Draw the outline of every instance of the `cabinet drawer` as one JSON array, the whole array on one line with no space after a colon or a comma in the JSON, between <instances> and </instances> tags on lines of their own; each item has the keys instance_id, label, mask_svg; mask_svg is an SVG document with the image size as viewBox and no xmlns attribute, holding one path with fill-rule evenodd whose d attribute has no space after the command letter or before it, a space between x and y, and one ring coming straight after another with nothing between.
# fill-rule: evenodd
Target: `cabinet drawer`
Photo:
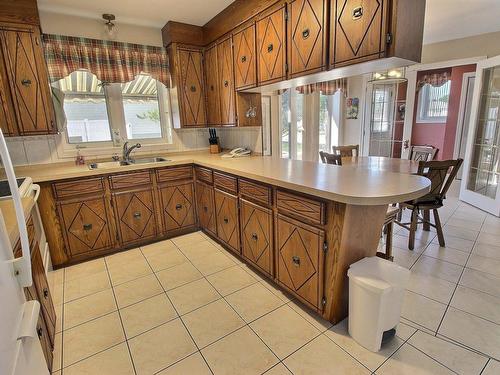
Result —
<instances>
[{"instance_id":1,"label":"cabinet drawer","mask_svg":"<svg viewBox=\"0 0 500 375\"><path fill-rule=\"evenodd\" d=\"M104 191L103 180L102 178L93 178L89 179L82 179L71 181L54 183L53 187L56 198L63 198L85 194L96 193L100 193Z\"/></svg>"},{"instance_id":2,"label":"cabinet drawer","mask_svg":"<svg viewBox=\"0 0 500 375\"><path fill-rule=\"evenodd\" d=\"M212 170L211 170L207 168L197 166L195 169L196 179L202 181L207 182L205 183L212 184L213 182L213 175Z\"/></svg>"},{"instance_id":3,"label":"cabinet drawer","mask_svg":"<svg viewBox=\"0 0 500 375\"><path fill-rule=\"evenodd\" d=\"M152 183L151 175L149 171L143 171L139 172L115 175L110 176L111 186L112 189L118 189L131 187L135 186L146 185L151 185Z\"/></svg>"},{"instance_id":4,"label":"cabinet drawer","mask_svg":"<svg viewBox=\"0 0 500 375\"><path fill-rule=\"evenodd\" d=\"M156 171L157 175L158 182L168 182L173 180L188 179L192 179L193 175L193 170L192 166L183 166L179 167L160 169Z\"/></svg>"},{"instance_id":5,"label":"cabinet drawer","mask_svg":"<svg viewBox=\"0 0 500 375\"><path fill-rule=\"evenodd\" d=\"M239 180L239 186L240 192L242 196L252 201L266 205L270 205L272 203L271 196L271 188L269 187L245 180Z\"/></svg>"},{"instance_id":6,"label":"cabinet drawer","mask_svg":"<svg viewBox=\"0 0 500 375\"><path fill-rule=\"evenodd\" d=\"M325 224L325 204L322 202L307 198L283 191L277 191L277 206L279 212L300 218L306 219L308 221L315 224L321 225Z\"/></svg>"},{"instance_id":7,"label":"cabinet drawer","mask_svg":"<svg viewBox=\"0 0 500 375\"><path fill-rule=\"evenodd\" d=\"M226 191L235 195L237 194L237 178L233 176L228 175L217 172L214 172L214 185L219 189Z\"/></svg>"},{"instance_id":8,"label":"cabinet drawer","mask_svg":"<svg viewBox=\"0 0 500 375\"><path fill-rule=\"evenodd\" d=\"M278 214L277 227L277 272L276 276L279 282L302 300L318 310L322 309L321 302L323 291L323 272L324 254L323 250L324 238L324 231L311 226Z\"/></svg>"}]
</instances>

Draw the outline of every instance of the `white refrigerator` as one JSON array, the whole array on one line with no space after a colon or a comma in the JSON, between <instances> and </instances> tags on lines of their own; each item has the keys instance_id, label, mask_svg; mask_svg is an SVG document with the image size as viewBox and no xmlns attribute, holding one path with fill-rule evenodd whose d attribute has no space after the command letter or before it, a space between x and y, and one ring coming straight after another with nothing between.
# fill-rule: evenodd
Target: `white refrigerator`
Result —
<instances>
[{"instance_id":1,"label":"white refrigerator","mask_svg":"<svg viewBox=\"0 0 500 375\"><path fill-rule=\"evenodd\" d=\"M0 299L1 303L0 312L0 375L48 375L48 370L36 329L40 308L39 301L26 301L23 288L32 285L31 262L29 243L22 204L13 168L3 134L0 129L0 153L1 161L8 179L13 201L15 206L23 257L14 259L13 252L13 244L11 244L6 231L4 219L0 211Z\"/></svg>"}]
</instances>

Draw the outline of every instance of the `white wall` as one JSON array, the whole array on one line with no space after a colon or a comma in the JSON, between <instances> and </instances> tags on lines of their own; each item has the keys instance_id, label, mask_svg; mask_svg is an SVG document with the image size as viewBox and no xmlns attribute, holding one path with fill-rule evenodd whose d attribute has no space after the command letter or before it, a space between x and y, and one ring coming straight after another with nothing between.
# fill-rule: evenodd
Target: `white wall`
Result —
<instances>
[{"instance_id":1,"label":"white wall","mask_svg":"<svg viewBox=\"0 0 500 375\"><path fill-rule=\"evenodd\" d=\"M363 119L365 104L365 93L366 89L365 84L365 80L363 74L358 76L350 77L348 79L348 98L359 98L359 113L357 119L346 119L344 115L343 125L341 133L342 134L342 138L340 142L341 145L361 144L362 135ZM344 114L346 109L344 105Z\"/></svg>"}]
</instances>

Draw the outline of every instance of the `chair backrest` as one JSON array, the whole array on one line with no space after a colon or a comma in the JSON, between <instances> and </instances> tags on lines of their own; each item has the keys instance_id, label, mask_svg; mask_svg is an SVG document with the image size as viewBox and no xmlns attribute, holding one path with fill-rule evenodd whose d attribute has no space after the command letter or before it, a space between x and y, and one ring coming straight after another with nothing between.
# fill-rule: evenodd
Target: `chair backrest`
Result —
<instances>
[{"instance_id":1,"label":"chair backrest","mask_svg":"<svg viewBox=\"0 0 500 375\"><path fill-rule=\"evenodd\" d=\"M417 174L426 177L431 180L431 185L430 192L424 196L417 199L418 202L433 202L442 203L448 190L456 175L464 159L458 159L456 160L434 161L420 161Z\"/></svg>"},{"instance_id":2,"label":"chair backrest","mask_svg":"<svg viewBox=\"0 0 500 375\"><path fill-rule=\"evenodd\" d=\"M332 154L322 151L320 151L320 157L322 162L326 164L330 164L342 166L342 156L338 154Z\"/></svg>"},{"instance_id":3,"label":"chair backrest","mask_svg":"<svg viewBox=\"0 0 500 375\"><path fill-rule=\"evenodd\" d=\"M359 145L348 145L344 146L332 146L333 155L334 154L339 154L343 157L359 156Z\"/></svg>"},{"instance_id":4,"label":"chair backrest","mask_svg":"<svg viewBox=\"0 0 500 375\"><path fill-rule=\"evenodd\" d=\"M423 146L411 146L410 149L409 156L409 160L418 161L433 161L439 149L433 146L425 145Z\"/></svg>"}]
</instances>

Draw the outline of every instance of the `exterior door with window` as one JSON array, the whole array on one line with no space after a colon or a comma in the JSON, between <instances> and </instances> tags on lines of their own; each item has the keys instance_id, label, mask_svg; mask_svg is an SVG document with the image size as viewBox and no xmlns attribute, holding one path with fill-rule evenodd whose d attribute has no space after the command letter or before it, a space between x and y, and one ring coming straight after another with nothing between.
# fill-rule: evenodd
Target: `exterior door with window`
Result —
<instances>
[{"instance_id":1,"label":"exterior door with window","mask_svg":"<svg viewBox=\"0 0 500 375\"><path fill-rule=\"evenodd\" d=\"M500 56L478 62L477 67L470 122L460 195L460 199L494 215L500 216L500 191L499 187L500 171L500 78Z\"/></svg>"}]
</instances>

